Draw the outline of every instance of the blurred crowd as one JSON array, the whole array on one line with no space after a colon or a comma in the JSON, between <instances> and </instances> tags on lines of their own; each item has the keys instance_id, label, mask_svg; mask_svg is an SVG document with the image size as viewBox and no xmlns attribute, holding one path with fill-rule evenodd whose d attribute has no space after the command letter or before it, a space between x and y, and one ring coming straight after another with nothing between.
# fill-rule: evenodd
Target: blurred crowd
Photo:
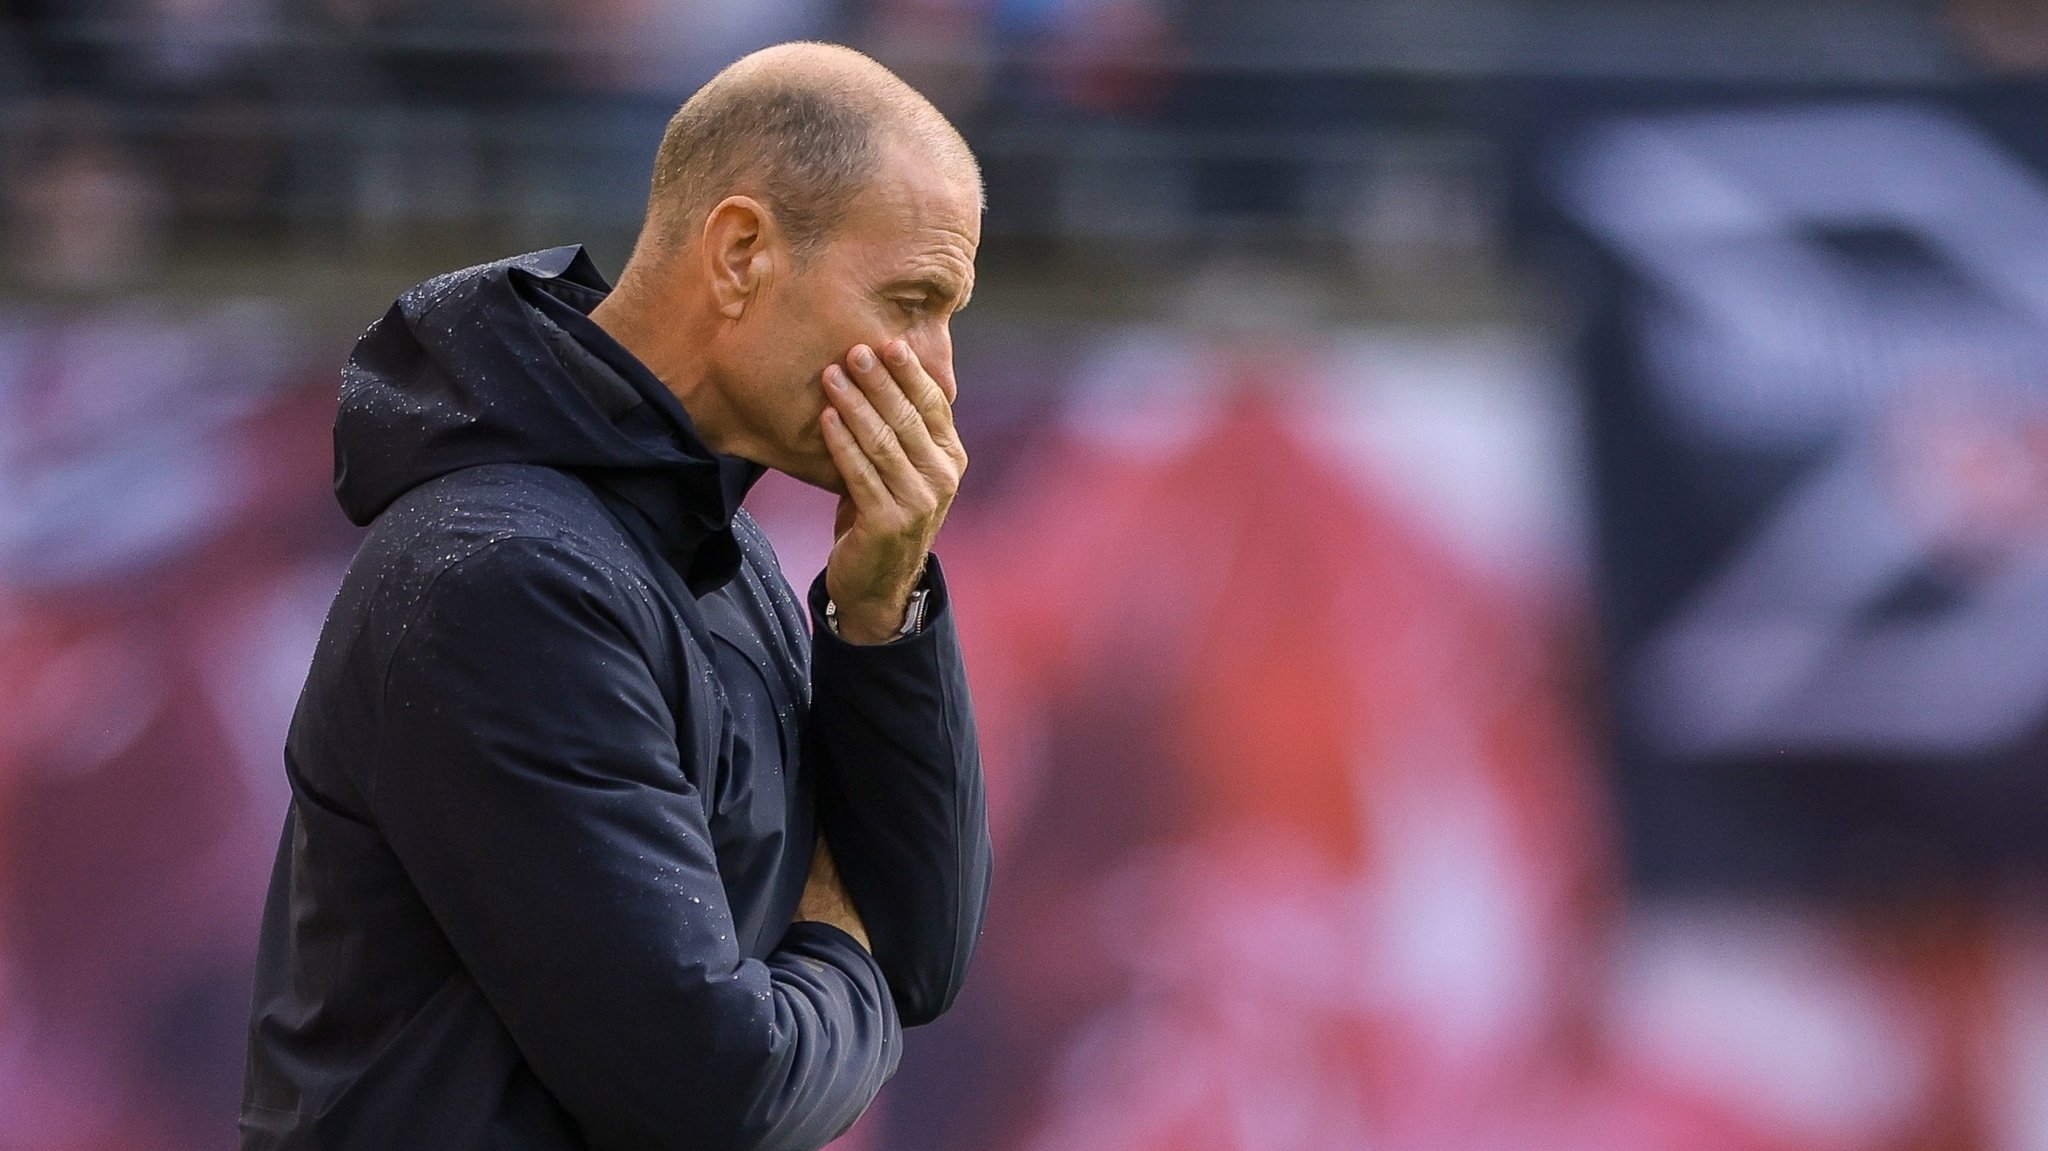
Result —
<instances>
[{"instance_id":1,"label":"blurred crowd","mask_svg":"<svg viewBox=\"0 0 2048 1151\"><path fill-rule=\"evenodd\" d=\"M0 164L17 209L39 219L16 230L39 246L68 251L91 236L48 240L39 212L60 212L132 228L161 217L186 234L227 234L307 244L410 230L466 237L578 225L630 226L644 195L650 138L679 101L725 63L753 48L787 39L824 37L864 45L889 60L970 128L998 114L1015 121L1141 112L1159 103L1175 37L1158 0L696 0L686 3L619 0L12 0L0 10Z\"/></svg>"}]
</instances>

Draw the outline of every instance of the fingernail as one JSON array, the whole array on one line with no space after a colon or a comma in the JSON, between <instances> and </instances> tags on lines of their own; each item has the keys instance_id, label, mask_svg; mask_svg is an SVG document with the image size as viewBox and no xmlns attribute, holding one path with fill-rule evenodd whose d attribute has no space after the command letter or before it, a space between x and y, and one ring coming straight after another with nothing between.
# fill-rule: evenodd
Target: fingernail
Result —
<instances>
[{"instance_id":1,"label":"fingernail","mask_svg":"<svg viewBox=\"0 0 2048 1151\"><path fill-rule=\"evenodd\" d=\"M866 345L857 345L851 351L850 360L855 368L861 370L868 370L873 368L875 361L872 351Z\"/></svg>"},{"instance_id":2,"label":"fingernail","mask_svg":"<svg viewBox=\"0 0 2048 1151\"><path fill-rule=\"evenodd\" d=\"M908 344L900 340L891 342L884 351L888 359L893 363L900 365L907 363L910 357Z\"/></svg>"}]
</instances>

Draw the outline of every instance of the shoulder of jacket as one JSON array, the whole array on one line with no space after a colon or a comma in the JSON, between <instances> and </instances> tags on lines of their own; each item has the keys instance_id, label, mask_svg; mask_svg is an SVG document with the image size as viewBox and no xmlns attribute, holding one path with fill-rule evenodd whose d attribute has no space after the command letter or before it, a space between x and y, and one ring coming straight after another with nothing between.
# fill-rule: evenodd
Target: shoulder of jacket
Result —
<instances>
[{"instance_id":1,"label":"shoulder of jacket","mask_svg":"<svg viewBox=\"0 0 2048 1151\"><path fill-rule=\"evenodd\" d=\"M643 586L652 582L642 558L597 496L578 478L555 469L529 465L485 465L452 472L413 489L397 501L374 523L358 560L382 577L379 581L401 601L417 600L447 571L489 553L517 567L521 556L559 566L565 564L617 586Z\"/></svg>"},{"instance_id":2,"label":"shoulder of jacket","mask_svg":"<svg viewBox=\"0 0 2048 1151\"><path fill-rule=\"evenodd\" d=\"M492 464L465 468L423 483L394 502L372 528L373 535L388 529L391 534L467 539L472 537L507 538L514 536L564 540L574 545L611 547L626 542L615 521L588 485L574 476L550 467L519 464Z\"/></svg>"}]
</instances>

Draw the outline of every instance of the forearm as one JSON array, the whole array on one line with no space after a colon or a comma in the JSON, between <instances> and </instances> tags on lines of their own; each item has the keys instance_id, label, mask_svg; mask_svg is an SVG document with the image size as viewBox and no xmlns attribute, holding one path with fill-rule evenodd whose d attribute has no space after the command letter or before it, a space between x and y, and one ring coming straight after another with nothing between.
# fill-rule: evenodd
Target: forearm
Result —
<instances>
[{"instance_id":1,"label":"forearm","mask_svg":"<svg viewBox=\"0 0 2048 1151\"><path fill-rule=\"evenodd\" d=\"M813 659L814 696L807 753L819 768L819 819L835 853L846 889L860 912L905 1024L925 1023L943 1012L957 995L979 934L988 892L991 859L984 784L972 708L942 576L933 560L926 624L917 634L880 647L849 644L821 629ZM823 615L823 587L812 588L813 616Z\"/></svg>"},{"instance_id":2,"label":"forearm","mask_svg":"<svg viewBox=\"0 0 2048 1151\"><path fill-rule=\"evenodd\" d=\"M861 916L844 887L828 842L821 837L815 844L810 872L795 914L795 920L823 923L840 929L872 955L873 945Z\"/></svg>"}]
</instances>

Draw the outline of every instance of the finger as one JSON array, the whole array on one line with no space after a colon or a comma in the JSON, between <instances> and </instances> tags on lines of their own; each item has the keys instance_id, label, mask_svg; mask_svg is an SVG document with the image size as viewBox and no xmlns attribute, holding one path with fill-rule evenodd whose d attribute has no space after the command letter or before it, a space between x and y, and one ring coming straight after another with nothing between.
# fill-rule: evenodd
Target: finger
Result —
<instances>
[{"instance_id":1,"label":"finger","mask_svg":"<svg viewBox=\"0 0 2048 1151\"><path fill-rule=\"evenodd\" d=\"M824 373L826 396L870 464L893 494L907 499L926 485L926 479L909 458L895 431L838 364L827 366Z\"/></svg>"},{"instance_id":2,"label":"finger","mask_svg":"<svg viewBox=\"0 0 2048 1151\"><path fill-rule=\"evenodd\" d=\"M894 431L906 452L914 462L927 469L940 465L945 457L944 450L937 444L927 416L910 398L904 385L898 378L893 367L884 365L880 357L866 345L855 345L848 354L847 361L851 376L876 410Z\"/></svg>"},{"instance_id":3,"label":"finger","mask_svg":"<svg viewBox=\"0 0 2048 1151\"><path fill-rule=\"evenodd\" d=\"M837 501L833 534L834 540L843 535L851 528L860 508L850 494L845 494Z\"/></svg>"},{"instance_id":4,"label":"finger","mask_svg":"<svg viewBox=\"0 0 2048 1151\"><path fill-rule=\"evenodd\" d=\"M916 356L906 340L890 341L882 350L883 359L905 395L920 413L935 443L958 461L964 454L954 421L952 399Z\"/></svg>"},{"instance_id":5,"label":"finger","mask_svg":"<svg viewBox=\"0 0 2048 1151\"><path fill-rule=\"evenodd\" d=\"M894 507L895 501L874 465L861 449L837 408L826 408L820 417L822 433L829 452L840 472L850 499L861 514L878 515Z\"/></svg>"}]
</instances>

